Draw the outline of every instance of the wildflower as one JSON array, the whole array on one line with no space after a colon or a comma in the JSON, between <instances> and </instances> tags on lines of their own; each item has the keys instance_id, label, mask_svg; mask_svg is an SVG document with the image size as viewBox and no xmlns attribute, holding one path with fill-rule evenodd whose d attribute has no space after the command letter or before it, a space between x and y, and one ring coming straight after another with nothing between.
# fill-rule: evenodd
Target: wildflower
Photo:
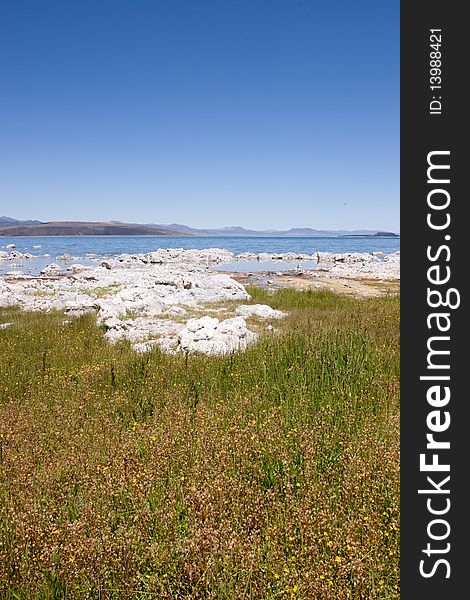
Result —
<instances>
[{"instance_id":1,"label":"wildflower","mask_svg":"<svg viewBox=\"0 0 470 600\"><path fill-rule=\"evenodd\" d=\"M341 558L340 556L336 556L335 558L335 562L340 563L342 559Z\"/></svg>"}]
</instances>

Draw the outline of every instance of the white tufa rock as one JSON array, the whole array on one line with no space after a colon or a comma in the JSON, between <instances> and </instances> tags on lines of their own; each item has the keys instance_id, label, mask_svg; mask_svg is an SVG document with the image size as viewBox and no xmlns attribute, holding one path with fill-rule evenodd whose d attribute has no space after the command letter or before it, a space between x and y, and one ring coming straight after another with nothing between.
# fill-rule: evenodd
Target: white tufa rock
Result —
<instances>
[{"instance_id":1,"label":"white tufa rock","mask_svg":"<svg viewBox=\"0 0 470 600\"><path fill-rule=\"evenodd\" d=\"M55 263L51 263L53 264L49 264L42 270L40 271L41 275L56 275L62 273L62 268L58 265Z\"/></svg>"},{"instance_id":2,"label":"white tufa rock","mask_svg":"<svg viewBox=\"0 0 470 600\"><path fill-rule=\"evenodd\" d=\"M187 315L187 310L180 306L175 305L165 310L164 309L165 314L171 315L174 316L183 316Z\"/></svg>"},{"instance_id":3,"label":"white tufa rock","mask_svg":"<svg viewBox=\"0 0 470 600\"><path fill-rule=\"evenodd\" d=\"M166 352L203 352L209 354L218 354L244 349L256 339L256 335L247 328L245 318L252 315L268 319L282 318L283 314L266 305L241 305L237 311L237 317L220 321L209 316L188 320L186 325L172 320L173 316L178 320L187 315L188 309L204 307L210 313L210 303L217 305L228 300L245 303L251 299L245 288L228 274L209 269L207 265L233 260L234 254L222 249L196 250L169 249L147 254L129 255L106 259L103 266L70 265L64 273L58 265L48 265L43 271L47 276L62 273L62 277L52 278L25 276L14 280L0 277L0 307L18 306L29 311L65 310L68 315L73 316L97 310L97 321L106 328L106 336L112 343L126 338L139 352L157 346ZM345 277L352 273L371 278L386 277L399 278L399 253L381 256L363 255L361 260L348 254L344 261L333 260L331 253L326 270ZM0 260L33 257L15 252L0 252ZM293 254L299 261L299 255Z\"/></svg>"},{"instance_id":4,"label":"white tufa rock","mask_svg":"<svg viewBox=\"0 0 470 600\"><path fill-rule=\"evenodd\" d=\"M272 318L277 319L283 318L288 315L284 312L273 309L267 305L256 304L254 305L242 305L237 308L236 312L241 315L245 317L255 316L264 319L268 319Z\"/></svg>"},{"instance_id":5,"label":"white tufa rock","mask_svg":"<svg viewBox=\"0 0 470 600\"><path fill-rule=\"evenodd\" d=\"M18 260L29 259L34 258L34 255L27 253L22 253L18 251L15 250L9 253L4 251L0 251L0 260ZM10 248L10 245L7 245L6 248Z\"/></svg>"},{"instance_id":6,"label":"white tufa rock","mask_svg":"<svg viewBox=\"0 0 470 600\"><path fill-rule=\"evenodd\" d=\"M85 270L90 270L94 268L95 267L83 265L78 263L75 263L67 267L67 272L72 273L77 273L81 272Z\"/></svg>"},{"instance_id":7,"label":"white tufa rock","mask_svg":"<svg viewBox=\"0 0 470 600\"><path fill-rule=\"evenodd\" d=\"M63 253L65 254L56 256L56 259L59 260L66 261L73 260L77 260L78 258L79 257L74 257L68 254L69 253Z\"/></svg>"},{"instance_id":8,"label":"white tufa rock","mask_svg":"<svg viewBox=\"0 0 470 600\"><path fill-rule=\"evenodd\" d=\"M256 334L247 329L245 320L241 317L236 317L219 322L218 319L206 316L199 319L190 319L187 323L185 328L179 333L177 351L192 352L199 352L210 355L226 354L227 353L246 349L248 345L254 342L257 338Z\"/></svg>"}]
</instances>

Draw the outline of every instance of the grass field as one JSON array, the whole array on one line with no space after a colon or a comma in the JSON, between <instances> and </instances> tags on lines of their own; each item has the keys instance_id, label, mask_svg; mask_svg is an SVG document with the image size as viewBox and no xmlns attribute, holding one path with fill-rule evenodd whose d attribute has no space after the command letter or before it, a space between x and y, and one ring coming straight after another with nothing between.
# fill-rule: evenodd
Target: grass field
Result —
<instances>
[{"instance_id":1,"label":"grass field","mask_svg":"<svg viewBox=\"0 0 470 600\"><path fill-rule=\"evenodd\" d=\"M274 324L279 330L245 352L219 358L190 355L167 356L157 349L146 355L135 354L127 343L108 345L92 314L67 321L62 313L22 313L15 309L0 309L0 323L13 322L11 327L0 330L0 599L273 599L340 599L399 598L399 297L355 300L324 292L279 291L272 295L253 287L253 300L289 312L289 318Z\"/></svg>"}]
</instances>

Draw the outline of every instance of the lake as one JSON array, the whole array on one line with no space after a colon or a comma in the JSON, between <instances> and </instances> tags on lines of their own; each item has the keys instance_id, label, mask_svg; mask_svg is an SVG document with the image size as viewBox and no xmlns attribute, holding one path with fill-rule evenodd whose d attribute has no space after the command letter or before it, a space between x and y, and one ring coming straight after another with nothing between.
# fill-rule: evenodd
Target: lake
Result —
<instances>
[{"instance_id":1,"label":"lake","mask_svg":"<svg viewBox=\"0 0 470 600\"><path fill-rule=\"evenodd\" d=\"M32 253L36 258L28 260L8 261L0 261L0 274L10 271L20 271L33 274L37 273L48 264L54 262L65 267L70 265L70 261L60 261L55 257L67 254L73 257L82 264L93 264L95 260L104 257L112 257L123 253L134 254L151 252L161 248L178 248L191 249L224 248L236 254L245 252L260 253L280 253L293 252L305 254L312 254L318 251L335 253L354 252L377 252L392 253L400 250L400 238L388 238L292 237L231 237L213 236L209 237L149 236L39 236L35 237L0 237L0 250L5 250L5 246L14 243L17 251ZM254 265L247 264L243 266L239 264L236 270L252 270ZM278 262L271 265L279 271L282 266Z\"/></svg>"}]
</instances>

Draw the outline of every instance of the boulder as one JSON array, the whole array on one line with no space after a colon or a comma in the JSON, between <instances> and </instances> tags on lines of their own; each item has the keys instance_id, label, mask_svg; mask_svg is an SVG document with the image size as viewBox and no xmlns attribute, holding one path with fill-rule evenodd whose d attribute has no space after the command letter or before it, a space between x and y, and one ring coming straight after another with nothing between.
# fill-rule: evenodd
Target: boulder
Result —
<instances>
[{"instance_id":1,"label":"boulder","mask_svg":"<svg viewBox=\"0 0 470 600\"><path fill-rule=\"evenodd\" d=\"M283 318L287 315L284 312L273 309L267 305L256 304L254 305L242 305L237 308L236 312L241 315L245 317L255 316L264 319L268 319L272 318L277 319Z\"/></svg>"},{"instance_id":2,"label":"boulder","mask_svg":"<svg viewBox=\"0 0 470 600\"><path fill-rule=\"evenodd\" d=\"M62 269L58 264L54 263L50 264L49 264L42 270L40 271L41 275L57 275L61 273L62 273Z\"/></svg>"},{"instance_id":3,"label":"boulder","mask_svg":"<svg viewBox=\"0 0 470 600\"><path fill-rule=\"evenodd\" d=\"M219 322L218 319L206 316L199 319L190 319L187 323L185 328L179 334L177 350L187 352L197 352L209 355L218 355L245 349L249 344L254 342L257 338L256 334L247 329L245 320L241 317L236 317Z\"/></svg>"}]
</instances>

